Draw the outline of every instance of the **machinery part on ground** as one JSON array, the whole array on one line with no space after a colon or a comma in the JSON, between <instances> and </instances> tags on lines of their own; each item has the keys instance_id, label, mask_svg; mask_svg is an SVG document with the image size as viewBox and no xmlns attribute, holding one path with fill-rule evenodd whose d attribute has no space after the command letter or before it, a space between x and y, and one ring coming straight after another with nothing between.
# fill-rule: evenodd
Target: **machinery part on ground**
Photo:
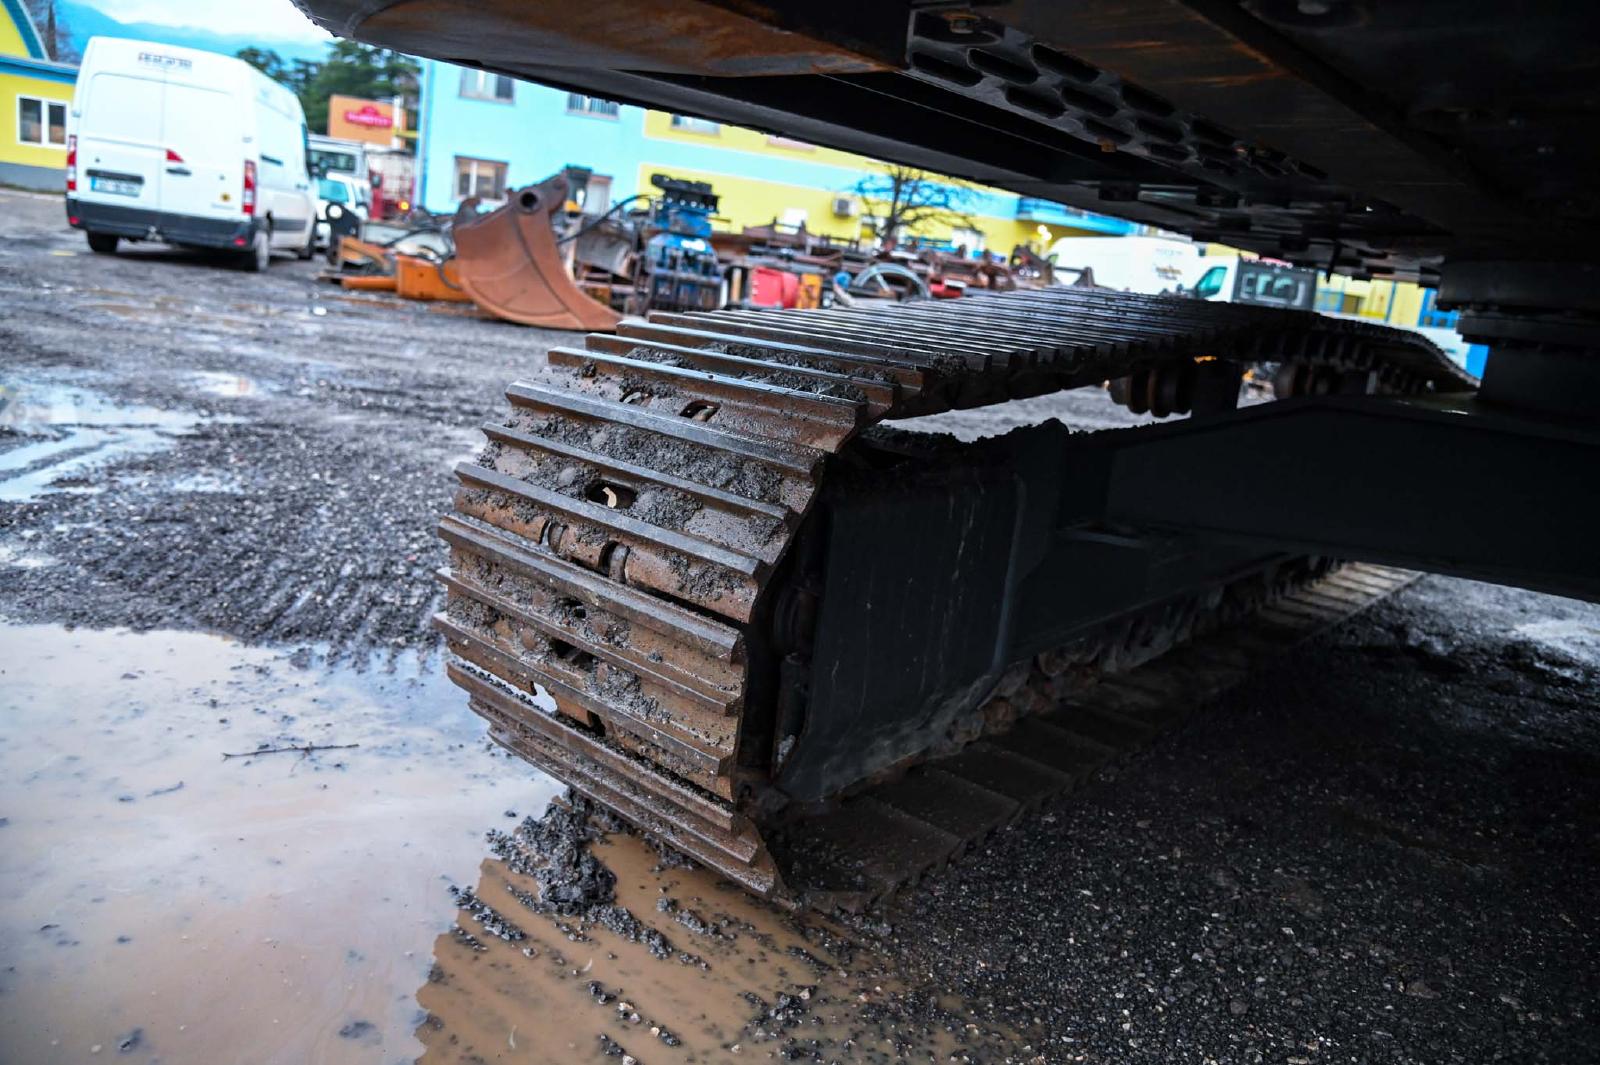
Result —
<instances>
[{"instance_id":1,"label":"machinery part on ground","mask_svg":"<svg viewBox=\"0 0 1600 1065\"><path fill-rule=\"evenodd\" d=\"M875 262L867 266L854 276L847 290L851 296L860 298L900 300L929 299L933 297L928 283L912 269L904 264L893 262Z\"/></svg>"},{"instance_id":2,"label":"machinery part on ground","mask_svg":"<svg viewBox=\"0 0 1600 1065\"><path fill-rule=\"evenodd\" d=\"M977 259L958 253L932 252L930 256L930 276L935 283L959 284L963 292L968 289L986 289L1000 291L1009 291L1019 287L1019 280L1005 260L980 252Z\"/></svg>"},{"instance_id":3,"label":"machinery part on ground","mask_svg":"<svg viewBox=\"0 0 1600 1065\"><path fill-rule=\"evenodd\" d=\"M345 238L360 240L362 234L363 220L359 214L337 203L327 203L323 211L323 222L327 228L327 259L330 265L337 267L341 258L340 246Z\"/></svg>"},{"instance_id":4,"label":"machinery part on ground","mask_svg":"<svg viewBox=\"0 0 1600 1065\"><path fill-rule=\"evenodd\" d=\"M653 173L651 183L662 193L652 204L650 225L654 230L644 242L636 285L640 291L639 310L713 310L719 306L723 271L710 239L712 235L711 217L717 209L718 199L708 183L675 179Z\"/></svg>"},{"instance_id":5,"label":"machinery part on ground","mask_svg":"<svg viewBox=\"0 0 1600 1065\"><path fill-rule=\"evenodd\" d=\"M331 242L329 248L329 264L340 272L339 276L371 276L392 275L394 271L394 252L391 247L365 240L353 235L342 235L336 240Z\"/></svg>"},{"instance_id":6,"label":"machinery part on ground","mask_svg":"<svg viewBox=\"0 0 1600 1065\"><path fill-rule=\"evenodd\" d=\"M472 297L465 291L459 276L459 259L453 258L436 260L410 255L399 254L394 256L396 292L400 298L428 301L472 302Z\"/></svg>"},{"instance_id":7,"label":"machinery part on ground","mask_svg":"<svg viewBox=\"0 0 1600 1065\"><path fill-rule=\"evenodd\" d=\"M1233 359L1365 366L1392 392L1450 392L1474 383L1416 335L1298 312L1074 289L976 294L965 299L800 312L663 314L549 353L546 373L510 388L511 417L483 428L491 443L478 462L458 466L457 514L440 525L451 550L447 609L436 620L457 660L451 672L504 743L694 857L763 895L812 895L829 877L782 864L799 852L770 847L796 822L870 783L1012 722L990 705L1019 669L1043 655L1097 670L1144 658L1322 571L1292 553L1101 520L1080 501L1098 498L1099 462L1087 439L1053 423L971 445L888 429L878 421L993 403L1226 353ZM531 700L542 689L553 710Z\"/></svg>"},{"instance_id":8,"label":"machinery part on ground","mask_svg":"<svg viewBox=\"0 0 1600 1065\"><path fill-rule=\"evenodd\" d=\"M594 299L575 283L556 238L551 218L567 204L568 181L561 173L542 182L513 191L503 206L480 216L476 196L463 201L454 220L453 231L461 287L479 307L509 321L551 329L613 331L623 316Z\"/></svg>"}]
</instances>

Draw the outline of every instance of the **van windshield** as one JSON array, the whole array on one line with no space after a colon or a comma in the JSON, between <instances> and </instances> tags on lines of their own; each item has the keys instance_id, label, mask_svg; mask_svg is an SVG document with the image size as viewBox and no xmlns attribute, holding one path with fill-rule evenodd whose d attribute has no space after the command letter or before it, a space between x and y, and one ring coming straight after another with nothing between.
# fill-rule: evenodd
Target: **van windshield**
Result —
<instances>
[{"instance_id":1,"label":"van windshield","mask_svg":"<svg viewBox=\"0 0 1600 1065\"><path fill-rule=\"evenodd\" d=\"M321 178L318 183L319 195L323 200L341 204L350 204L350 199L347 186L340 182L326 178Z\"/></svg>"},{"instance_id":2,"label":"van windshield","mask_svg":"<svg viewBox=\"0 0 1600 1065\"><path fill-rule=\"evenodd\" d=\"M101 139L158 146L162 145L163 83L158 80L108 72L93 74L82 110L81 134Z\"/></svg>"}]
</instances>

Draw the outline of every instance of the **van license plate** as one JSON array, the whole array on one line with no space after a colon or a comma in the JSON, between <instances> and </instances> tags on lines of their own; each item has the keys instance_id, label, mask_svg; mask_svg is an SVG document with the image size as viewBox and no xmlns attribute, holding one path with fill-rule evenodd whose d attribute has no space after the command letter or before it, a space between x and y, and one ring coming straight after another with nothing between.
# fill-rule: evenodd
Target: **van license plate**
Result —
<instances>
[{"instance_id":1,"label":"van license plate","mask_svg":"<svg viewBox=\"0 0 1600 1065\"><path fill-rule=\"evenodd\" d=\"M138 196L141 191L142 182L96 177L91 177L91 189L95 191L130 196Z\"/></svg>"}]
</instances>

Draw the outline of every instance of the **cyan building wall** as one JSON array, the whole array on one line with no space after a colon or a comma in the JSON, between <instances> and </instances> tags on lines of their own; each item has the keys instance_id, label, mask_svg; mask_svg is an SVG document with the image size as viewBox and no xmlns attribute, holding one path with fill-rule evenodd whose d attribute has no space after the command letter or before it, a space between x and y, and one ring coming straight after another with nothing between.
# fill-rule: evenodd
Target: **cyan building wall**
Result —
<instances>
[{"instance_id":1,"label":"cyan building wall","mask_svg":"<svg viewBox=\"0 0 1600 1065\"><path fill-rule=\"evenodd\" d=\"M508 187L518 187L541 179L569 164L588 166L598 173L613 175L613 199L637 191L630 187L642 134L643 110L624 106L616 118L569 114L566 108L566 92L517 81L510 103L461 96L461 67L425 60L421 108L419 200L429 211L452 212L459 201L454 186L455 157L461 156L508 163Z\"/></svg>"}]
</instances>

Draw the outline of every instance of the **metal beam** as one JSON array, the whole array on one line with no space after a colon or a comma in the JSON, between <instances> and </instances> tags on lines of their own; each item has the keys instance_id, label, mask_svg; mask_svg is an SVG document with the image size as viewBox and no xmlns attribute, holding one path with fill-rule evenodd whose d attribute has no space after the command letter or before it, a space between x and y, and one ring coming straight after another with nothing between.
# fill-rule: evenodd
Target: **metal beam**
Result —
<instances>
[{"instance_id":1,"label":"metal beam","mask_svg":"<svg viewBox=\"0 0 1600 1065\"><path fill-rule=\"evenodd\" d=\"M1463 398L1389 399L1369 396L1282 400L1223 417L1100 436L1080 460L1104 480L1103 508L1085 518L1130 526L1179 529L1239 544L1404 566L1600 601L1600 429L1594 421L1535 418Z\"/></svg>"}]
</instances>

